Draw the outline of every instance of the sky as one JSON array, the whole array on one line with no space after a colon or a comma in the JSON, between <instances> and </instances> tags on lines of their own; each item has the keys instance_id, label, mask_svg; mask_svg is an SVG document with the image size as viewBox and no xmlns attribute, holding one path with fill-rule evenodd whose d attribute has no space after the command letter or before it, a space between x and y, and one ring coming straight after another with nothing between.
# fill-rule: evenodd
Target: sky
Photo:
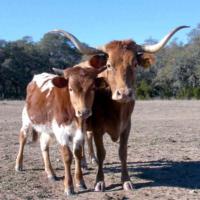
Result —
<instances>
[{"instance_id":1,"label":"sky","mask_svg":"<svg viewBox=\"0 0 200 200\"><path fill-rule=\"evenodd\" d=\"M69 0L0 0L0 38L9 41L20 39L25 36L32 36L34 41L39 41L43 36L47 32L54 29L63 29L73 34L81 41L93 46L101 45L107 43L112 40L133 39L139 44L143 44L146 39L151 38L159 40L172 29L180 25L188 25L192 28L179 31L174 38L176 38L180 41L187 42L187 34L200 23L200 1L198 0L142 0Z\"/></svg>"}]
</instances>

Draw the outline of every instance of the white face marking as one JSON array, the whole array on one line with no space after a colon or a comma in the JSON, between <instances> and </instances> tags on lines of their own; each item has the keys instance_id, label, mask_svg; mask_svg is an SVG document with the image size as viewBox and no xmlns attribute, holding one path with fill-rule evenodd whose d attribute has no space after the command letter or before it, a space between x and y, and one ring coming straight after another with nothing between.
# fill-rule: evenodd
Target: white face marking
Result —
<instances>
[{"instance_id":1,"label":"white face marking","mask_svg":"<svg viewBox=\"0 0 200 200\"><path fill-rule=\"evenodd\" d=\"M33 80L37 85L40 89L42 93L43 92L47 90L49 90L47 96L48 97L53 87L55 87L52 83L52 81L51 80L56 77L58 76L51 74L47 73L43 73L41 74L35 75L33 79Z\"/></svg>"}]
</instances>

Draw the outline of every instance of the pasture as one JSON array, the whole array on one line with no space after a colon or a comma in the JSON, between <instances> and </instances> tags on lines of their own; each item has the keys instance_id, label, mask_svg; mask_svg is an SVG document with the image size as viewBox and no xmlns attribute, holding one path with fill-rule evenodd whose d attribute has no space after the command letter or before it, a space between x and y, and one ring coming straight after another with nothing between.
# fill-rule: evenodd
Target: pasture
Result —
<instances>
[{"instance_id":1,"label":"pasture","mask_svg":"<svg viewBox=\"0 0 200 200\"><path fill-rule=\"evenodd\" d=\"M96 172L96 167L89 163L89 169L84 171L85 180L88 190L79 193L76 199L87 200L85 199L119 200L132 199L136 200L149 199L169 200L182 199L200 199L200 101L191 100L189 101L157 101L137 101L132 117L132 128L129 140L128 149L128 166L131 178L135 188L134 192L124 192L121 187L120 182L120 165L118 157L118 143L113 143L106 135L104 138L105 146L107 153L104 166L106 187L106 192L102 193L93 192ZM0 199L8 199L19 200L24 199L28 200L35 199L66 199L63 194L63 166L57 142L53 141L50 150L51 160L57 176L61 178L58 181L52 182L48 180L43 169L44 168L39 142L32 143L30 136L25 147L24 160L24 170L19 173L15 172L14 168L16 156L19 146L18 139L18 134L21 124L21 113L24 102L20 101L1 101L0 106Z\"/></svg>"}]
</instances>

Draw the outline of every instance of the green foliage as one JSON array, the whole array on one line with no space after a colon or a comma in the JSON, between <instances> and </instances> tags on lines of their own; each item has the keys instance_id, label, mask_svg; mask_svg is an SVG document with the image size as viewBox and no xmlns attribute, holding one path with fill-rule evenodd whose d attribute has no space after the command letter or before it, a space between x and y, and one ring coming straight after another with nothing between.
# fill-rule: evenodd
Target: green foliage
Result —
<instances>
[{"instance_id":1,"label":"green foliage","mask_svg":"<svg viewBox=\"0 0 200 200\"><path fill-rule=\"evenodd\" d=\"M145 99L149 99L150 97L151 88L145 80L142 80L139 85L138 85L136 90L137 94L137 96L138 98L143 100Z\"/></svg>"},{"instance_id":2,"label":"green foliage","mask_svg":"<svg viewBox=\"0 0 200 200\"><path fill-rule=\"evenodd\" d=\"M187 88L183 88L178 92L176 97L179 99L192 99L190 98L200 99L200 87L193 88L191 87L185 87Z\"/></svg>"},{"instance_id":3,"label":"green foliage","mask_svg":"<svg viewBox=\"0 0 200 200\"><path fill-rule=\"evenodd\" d=\"M6 42L0 39L0 99L8 98L13 99L20 99L25 97L26 87L27 83L32 79L33 75L38 73L45 72L51 72L52 67L66 68L73 65L81 59L80 55L70 42L65 39L64 37L51 34L46 34L39 43L34 43L31 37L26 36L21 40L16 41L12 42Z\"/></svg>"},{"instance_id":4,"label":"green foliage","mask_svg":"<svg viewBox=\"0 0 200 200\"><path fill-rule=\"evenodd\" d=\"M148 83L149 90L145 90L145 95L142 96L148 99L149 97L156 98L168 98L189 99L193 98L200 99L199 95L200 85L200 24L188 34L188 43L183 46L183 43L179 43L175 40L172 41L172 43L159 52L156 56L157 57L157 61L155 65L151 67L151 69L146 72L143 70L138 70L137 75L137 85L139 86L137 90L137 94L138 98L141 98L141 86L145 88L144 82Z\"/></svg>"},{"instance_id":5,"label":"green foliage","mask_svg":"<svg viewBox=\"0 0 200 200\"><path fill-rule=\"evenodd\" d=\"M200 87L196 87L198 88L193 88L193 97L197 98L195 99L200 99Z\"/></svg>"}]
</instances>

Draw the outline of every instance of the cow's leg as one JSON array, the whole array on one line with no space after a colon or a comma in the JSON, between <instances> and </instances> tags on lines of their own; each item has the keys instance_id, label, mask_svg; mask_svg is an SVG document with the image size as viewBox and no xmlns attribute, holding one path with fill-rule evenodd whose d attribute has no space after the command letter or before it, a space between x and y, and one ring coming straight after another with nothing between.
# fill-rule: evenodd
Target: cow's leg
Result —
<instances>
[{"instance_id":1,"label":"cow's leg","mask_svg":"<svg viewBox=\"0 0 200 200\"><path fill-rule=\"evenodd\" d=\"M119 159L120 157L122 171L121 172L121 180L123 184L123 189L126 190L133 190L133 186L128 173L127 164L127 146L129 135L131 124L130 122L126 130L120 135L120 139L119 154Z\"/></svg>"},{"instance_id":2,"label":"cow's leg","mask_svg":"<svg viewBox=\"0 0 200 200\"><path fill-rule=\"evenodd\" d=\"M86 139L87 137L88 151L90 159L90 162L93 164L97 164L97 158L95 156L93 145L93 133L94 132L90 131L85 132L87 133Z\"/></svg>"},{"instance_id":3,"label":"cow's leg","mask_svg":"<svg viewBox=\"0 0 200 200\"><path fill-rule=\"evenodd\" d=\"M104 148L103 141L103 135L99 134L100 135L95 134L94 138L97 152L98 166L98 170L96 178L95 191L99 192L100 191L104 191L105 189L104 175L103 170L103 162L105 158L106 152Z\"/></svg>"},{"instance_id":4,"label":"cow's leg","mask_svg":"<svg viewBox=\"0 0 200 200\"><path fill-rule=\"evenodd\" d=\"M31 131L32 131L33 136L38 134L37 133L36 131L35 133L31 126L31 123L27 112L26 105L23 109L22 114L22 125L19 135L19 143L20 145L18 153L16 160L15 170L17 171L21 171L23 168L23 154L25 143L26 145L27 136L30 130ZM33 141L34 139L35 138L37 137L33 137Z\"/></svg>"},{"instance_id":5,"label":"cow's leg","mask_svg":"<svg viewBox=\"0 0 200 200\"><path fill-rule=\"evenodd\" d=\"M24 130L22 127L19 134L19 143L20 145L16 161L15 170L18 171L22 171L23 167L23 157L24 145L26 144L27 134L27 130Z\"/></svg>"},{"instance_id":6,"label":"cow's leg","mask_svg":"<svg viewBox=\"0 0 200 200\"><path fill-rule=\"evenodd\" d=\"M54 172L50 161L49 154L49 147L50 139L51 139L50 135L46 134L47 133L42 133L40 137L40 145L42 153L44 163L45 167L45 171L47 175L47 177L51 180L56 180L56 176Z\"/></svg>"},{"instance_id":7,"label":"cow's leg","mask_svg":"<svg viewBox=\"0 0 200 200\"><path fill-rule=\"evenodd\" d=\"M74 152L75 162L75 179L76 187L80 188L79 189L79 190L83 190L87 189L87 188L84 181L81 167L82 153L82 149L83 151L82 144L81 146L79 145L80 146L75 145L73 154Z\"/></svg>"},{"instance_id":8,"label":"cow's leg","mask_svg":"<svg viewBox=\"0 0 200 200\"><path fill-rule=\"evenodd\" d=\"M64 176L65 174L64 183L64 191L67 196L73 195L74 193L73 181L71 173L71 165L73 157L72 153L70 149L67 145L65 145L61 147L61 152L63 160L64 166Z\"/></svg>"},{"instance_id":9,"label":"cow's leg","mask_svg":"<svg viewBox=\"0 0 200 200\"><path fill-rule=\"evenodd\" d=\"M83 140L83 144L81 148L82 148L82 156L81 163L81 167L86 170L88 169L86 157L85 152L85 143Z\"/></svg>"}]
</instances>

